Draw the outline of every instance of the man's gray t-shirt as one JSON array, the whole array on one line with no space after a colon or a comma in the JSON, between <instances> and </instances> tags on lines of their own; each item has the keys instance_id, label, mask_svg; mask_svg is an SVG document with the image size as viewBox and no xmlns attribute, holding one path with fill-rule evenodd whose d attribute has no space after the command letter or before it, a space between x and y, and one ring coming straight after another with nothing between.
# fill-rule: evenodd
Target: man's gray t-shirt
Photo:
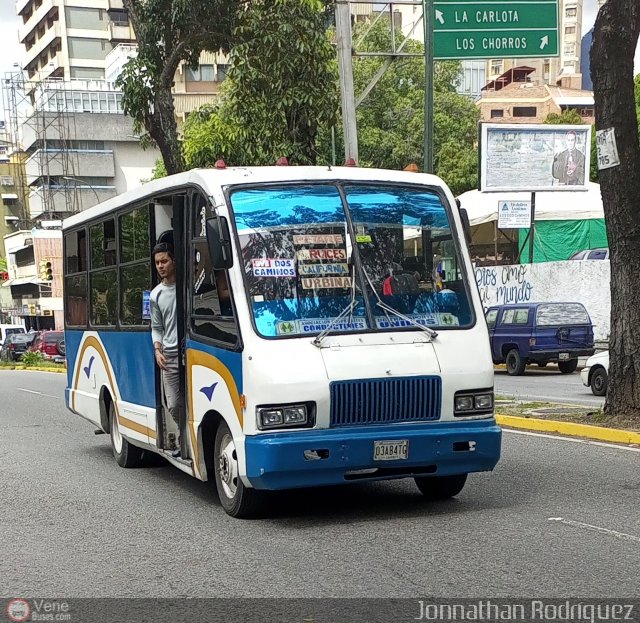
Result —
<instances>
[{"instance_id":1,"label":"man's gray t-shirt","mask_svg":"<svg viewBox=\"0 0 640 623\"><path fill-rule=\"evenodd\" d=\"M164 352L170 355L178 353L177 309L176 302L176 284L166 285L160 283L151 291L150 300L152 338L153 342L160 342L163 346Z\"/></svg>"}]
</instances>

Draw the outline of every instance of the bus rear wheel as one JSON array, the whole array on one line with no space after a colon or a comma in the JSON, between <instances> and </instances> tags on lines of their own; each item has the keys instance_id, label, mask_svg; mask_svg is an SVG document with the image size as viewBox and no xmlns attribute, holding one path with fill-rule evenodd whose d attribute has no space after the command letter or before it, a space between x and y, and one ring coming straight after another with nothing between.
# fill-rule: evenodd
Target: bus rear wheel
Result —
<instances>
[{"instance_id":1,"label":"bus rear wheel","mask_svg":"<svg viewBox=\"0 0 640 623\"><path fill-rule=\"evenodd\" d=\"M432 500L444 500L458 495L464 487L467 479L467 474L456 475L435 477L415 477L414 479L417 486L425 498Z\"/></svg>"},{"instance_id":2,"label":"bus rear wheel","mask_svg":"<svg viewBox=\"0 0 640 623\"><path fill-rule=\"evenodd\" d=\"M236 447L230 430L226 423L221 422L216 433L214 445L215 477L216 486L221 504L227 514L237 518L249 518L258 514L263 506L265 493L245 486L240 478Z\"/></svg>"},{"instance_id":3,"label":"bus rear wheel","mask_svg":"<svg viewBox=\"0 0 640 623\"><path fill-rule=\"evenodd\" d=\"M143 450L129 443L122 435L120 431L115 411L115 406L112 401L109 407L109 426L112 451L118 465L124 468L133 468L140 467L143 462Z\"/></svg>"}]
</instances>

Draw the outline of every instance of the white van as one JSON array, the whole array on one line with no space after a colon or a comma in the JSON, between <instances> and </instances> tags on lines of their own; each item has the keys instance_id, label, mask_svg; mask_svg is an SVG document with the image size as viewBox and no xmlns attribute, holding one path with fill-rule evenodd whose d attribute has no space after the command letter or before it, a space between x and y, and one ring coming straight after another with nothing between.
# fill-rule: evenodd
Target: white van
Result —
<instances>
[{"instance_id":1,"label":"white van","mask_svg":"<svg viewBox=\"0 0 640 623\"><path fill-rule=\"evenodd\" d=\"M7 336L13 333L25 333L26 331L24 326L18 325L4 324L0 324L0 347L3 343Z\"/></svg>"}]
</instances>

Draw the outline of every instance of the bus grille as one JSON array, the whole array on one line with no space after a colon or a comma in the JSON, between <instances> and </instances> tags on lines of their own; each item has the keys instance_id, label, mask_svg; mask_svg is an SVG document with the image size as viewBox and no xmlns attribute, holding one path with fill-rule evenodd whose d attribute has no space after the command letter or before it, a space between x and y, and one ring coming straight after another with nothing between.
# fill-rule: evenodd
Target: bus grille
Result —
<instances>
[{"instance_id":1,"label":"bus grille","mask_svg":"<svg viewBox=\"0 0 640 623\"><path fill-rule=\"evenodd\" d=\"M441 401L441 377L424 376L387 379L339 381L330 383L331 410L330 415L330 426L335 427L410 422L415 421L432 421L440 419Z\"/></svg>"}]
</instances>

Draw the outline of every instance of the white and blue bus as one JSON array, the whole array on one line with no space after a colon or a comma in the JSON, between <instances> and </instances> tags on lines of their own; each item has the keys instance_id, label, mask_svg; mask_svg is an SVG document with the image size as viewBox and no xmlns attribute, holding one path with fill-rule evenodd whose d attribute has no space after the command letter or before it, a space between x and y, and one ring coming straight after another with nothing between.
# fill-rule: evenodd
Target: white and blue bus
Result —
<instances>
[{"instance_id":1,"label":"white and blue bus","mask_svg":"<svg viewBox=\"0 0 640 623\"><path fill-rule=\"evenodd\" d=\"M225 512L238 518L256 513L271 490L412 477L424 495L437 500L461 492L469 473L493 469L500 457L501 431L494 420L493 371L487 329L466 245L462 216L449 189L435 176L407 172L341 167L278 167L227 168L222 162L213 170L196 170L154 181L69 218L64 222L66 355L68 366L67 406L110 436L113 454L121 467L143 466L149 452L160 454L176 467L201 480L214 480ZM155 365L148 308L149 292L157 282L151 252L157 242L172 242L176 255L179 338L185 406L177 424L164 412L159 371ZM169 450L174 434L180 439L180 456L175 458Z\"/></svg>"}]
</instances>

